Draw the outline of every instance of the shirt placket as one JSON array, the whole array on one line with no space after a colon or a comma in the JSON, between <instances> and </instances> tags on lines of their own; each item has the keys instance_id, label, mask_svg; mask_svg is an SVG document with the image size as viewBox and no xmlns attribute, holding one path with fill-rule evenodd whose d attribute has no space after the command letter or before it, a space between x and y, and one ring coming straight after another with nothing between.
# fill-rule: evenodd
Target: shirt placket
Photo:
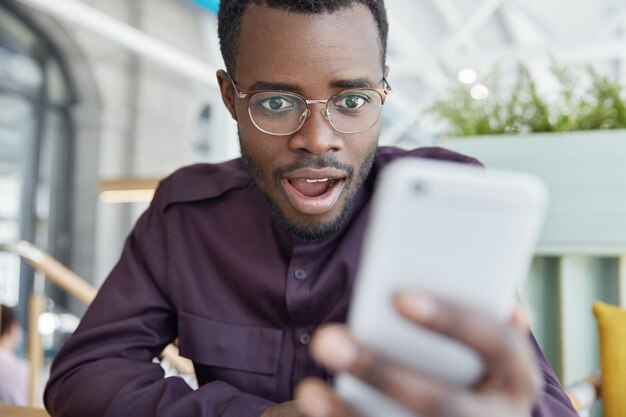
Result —
<instances>
[{"instance_id":1,"label":"shirt placket","mask_svg":"<svg viewBox=\"0 0 626 417\"><path fill-rule=\"evenodd\" d=\"M287 271L286 304L293 325L292 342L294 349L294 359L292 375L292 387L305 377L313 375L324 376L322 371L314 364L309 353L309 346L313 332L314 332L317 324L311 319L319 316L319 312L312 311L312 305L309 301L312 287L316 279L315 275L318 269L314 266L318 249L315 244L296 244L293 250L293 254Z\"/></svg>"}]
</instances>

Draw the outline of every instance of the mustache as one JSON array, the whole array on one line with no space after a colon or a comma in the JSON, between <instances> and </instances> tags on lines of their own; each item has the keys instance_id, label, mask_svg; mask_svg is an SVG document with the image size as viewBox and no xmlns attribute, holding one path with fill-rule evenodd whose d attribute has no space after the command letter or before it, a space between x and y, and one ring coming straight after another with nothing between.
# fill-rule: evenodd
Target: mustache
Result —
<instances>
[{"instance_id":1,"label":"mustache","mask_svg":"<svg viewBox=\"0 0 626 417\"><path fill-rule=\"evenodd\" d=\"M342 163L336 159L331 155L302 155L295 161L289 164L276 169L273 174L274 180L279 183L283 177L288 173L296 170L305 168L314 169L334 168L346 172L347 177L346 180L350 181L354 174L354 168L347 164Z\"/></svg>"}]
</instances>

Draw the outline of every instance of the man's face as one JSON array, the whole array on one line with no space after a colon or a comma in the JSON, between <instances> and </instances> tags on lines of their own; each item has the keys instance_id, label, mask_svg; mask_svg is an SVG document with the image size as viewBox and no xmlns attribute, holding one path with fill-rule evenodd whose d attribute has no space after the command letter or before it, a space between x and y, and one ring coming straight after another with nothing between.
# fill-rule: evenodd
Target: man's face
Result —
<instances>
[{"instance_id":1,"label":"man's face","mask_svg":"<svg viewBox=\"0 0 626 417\"><path fill-rule=\"evenodd\" d=\"M244 161L256 183L266 196L275 217L289 232L304 240L317 240L333 234L345 224L349 217L354 196L370 170L380 131L380 121L364 132L353 134L340 133L333 128L322 114L324 104L310 104L311 114L300 130L288 136L279 136L263 133L253 124L248 113L248 98L242 99L235 96L227 78L223 73L217 73L224 101L238 123L240 146ZM241 91L270 90L288 90L299 94L308 99L327 99L343 90L357 86L382 87L383 70L380 59L381 48L376 23L368 8L357 4L353 7L330 14L297 14L262 6L250 5L243 16L236 73L231 75Z\"/></svg>"}]
</instances>

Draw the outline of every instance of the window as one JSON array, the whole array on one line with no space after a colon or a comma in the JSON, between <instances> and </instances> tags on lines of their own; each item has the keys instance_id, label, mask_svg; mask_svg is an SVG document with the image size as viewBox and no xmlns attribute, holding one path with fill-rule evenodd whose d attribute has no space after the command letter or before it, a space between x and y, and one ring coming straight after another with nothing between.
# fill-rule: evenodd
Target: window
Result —
<instances>
[{"instance_id":1,"label":"window","mask_svg":"<svg viewBox=\"0 0 626 417\"><path fill-rule=\"evenodd\" d=\"M54 48L36 28L9 6L0 5L0 243L14 243L20 240L28 240L61 260L66 260L69 255L69 209L72 130L70 125L69 108L73 100L70 85ZM0 252L0 301L10 305L17 305L20 316L25 317L25 301L33 286L33 272L15 256Z\"/></svg>"}]
</instances>

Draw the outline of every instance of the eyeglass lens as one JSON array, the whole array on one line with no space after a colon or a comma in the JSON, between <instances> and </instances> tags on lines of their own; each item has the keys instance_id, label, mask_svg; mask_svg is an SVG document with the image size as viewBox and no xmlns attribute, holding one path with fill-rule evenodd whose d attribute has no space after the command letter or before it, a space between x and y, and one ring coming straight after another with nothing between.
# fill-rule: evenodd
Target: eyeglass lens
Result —
<instances>
[{"instance_id":1,"label":"eyeglass lens","mask_svg":"<svg viewBox=\"0 0 626 417\"><path fill-rule=\"evenodd\" d=\"M301 96L284 92L260 92L255 94L250 98L249 107L250 117L257 127L266 133L284 135L293 133L301 127L307 118L307 103ZM344 133L357 133L369 129L378 120L382 106L382 99L378 91L366 89L347 90L332 98L327 104L328 112L327 117L332 126L337 130ZM311 107L311 111L317 110Z\"/></svg>"}]
</instances>

